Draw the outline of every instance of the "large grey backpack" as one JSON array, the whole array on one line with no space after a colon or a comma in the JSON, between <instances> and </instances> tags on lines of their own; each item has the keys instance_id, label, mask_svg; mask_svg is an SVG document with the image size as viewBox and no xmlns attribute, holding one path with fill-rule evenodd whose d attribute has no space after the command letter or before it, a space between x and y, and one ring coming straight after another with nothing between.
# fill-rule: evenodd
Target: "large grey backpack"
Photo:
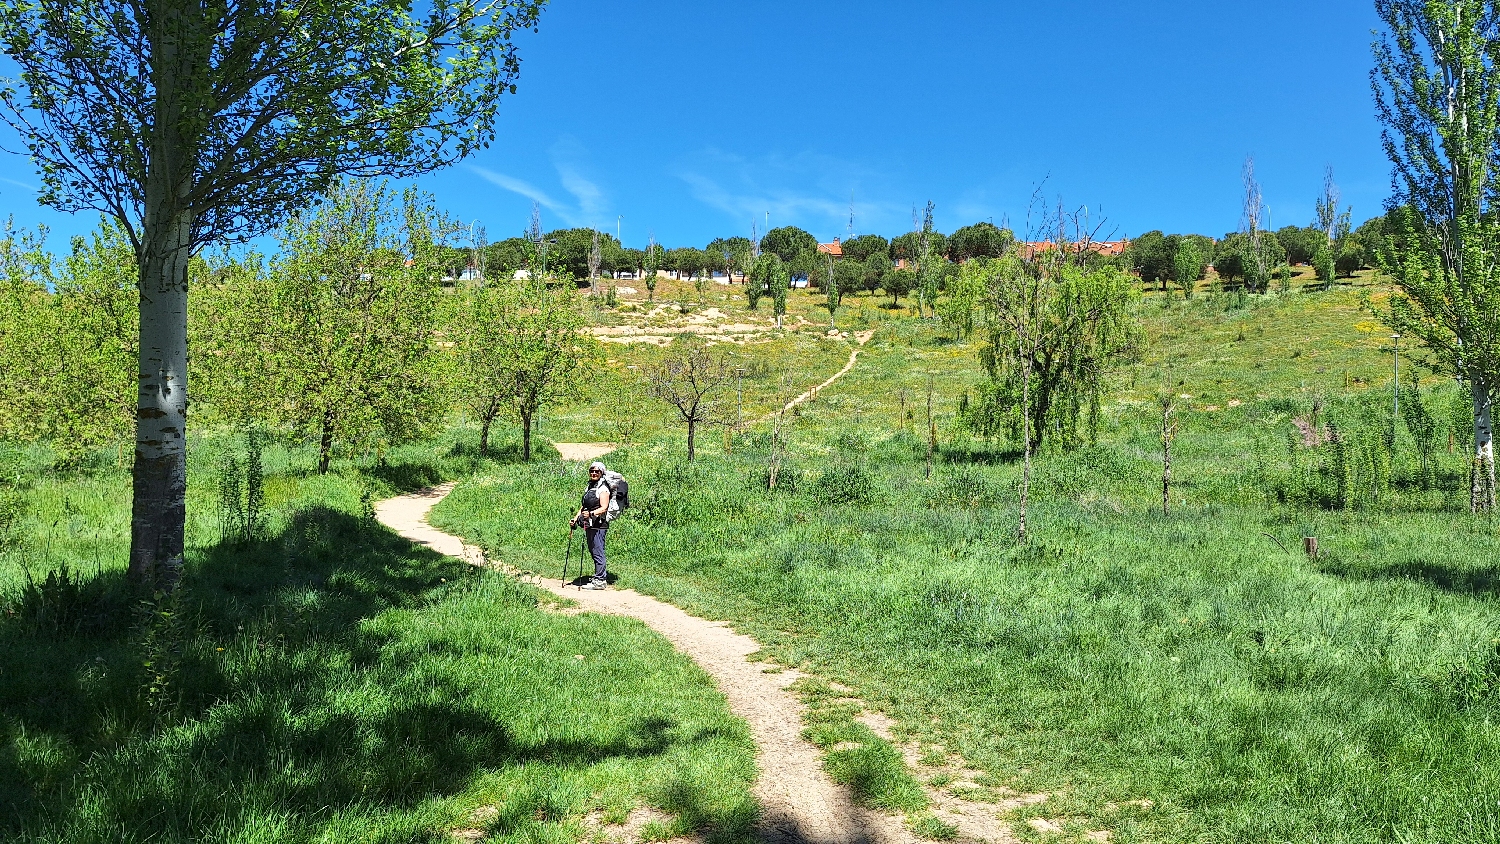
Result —
<instances>
[{"instance_id":1,"label":"large grey backpack","mask_svg":"<svg viewBox=\"0 0 1500 844\"><path fill-rule=\"evenodd\" d=\"M627 480L618 472L612 470L608 470L600 477L610 490L610 498L605 517L607 522L611 522L619 516L622 511L629 508L629 493Z\"/></svg>"}]
</instances>

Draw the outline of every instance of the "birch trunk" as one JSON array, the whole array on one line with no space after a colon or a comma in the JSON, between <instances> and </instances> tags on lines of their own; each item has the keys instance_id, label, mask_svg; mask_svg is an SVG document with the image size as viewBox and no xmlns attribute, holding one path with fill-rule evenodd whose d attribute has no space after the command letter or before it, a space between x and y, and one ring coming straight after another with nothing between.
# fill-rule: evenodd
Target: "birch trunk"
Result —
<instances>
[{"instance_id":1,"label":"birch trunk","mask_svg":"<svg viewBox=\"0 0 1500 844\"><path fill-rule=\"evenodd\" d=\"M194 175L193 129L185 107L192 58L183 53L183 40L193 25L182 8L167 4L153 5L149 29L152 83L157 93L146 163L141 234L137 247L139 306L139 345L136 448L132 472L133 495L128 576L137 584L171 590L181 576L185 538L186 452L185 434L188 403L187 272L195 220L187 200Z\"/></svg>"},{"instance_id":2,"label":"birch trunk","mask_svg":"<svg viewBox=\"0 0 1500 844\"><path fill-rule=\"evenodd\" d=\"M1474 409L1474 437L1475 447L1471 475L1471 512L1490 511L1496 504L1496 480L1494 458L1492 415L1493 399L1491 386L1488 382L1475 379L1471 384Z\"/></svg>"},{"instance_id":3,"label":"birch trunk","mask_svg":"<svg viewBox=\"0 0 1500 844\"><path fill-rule=\"evenodd\" d=\"M148 213L139 263L139 351L136 446L132 473L133 495L129 576L138 584L170 589L179 579L183 563L185 520L186 468L185 432L188 402L187 273L192 223L187 214Z\"/></svg>"}]
</instances>

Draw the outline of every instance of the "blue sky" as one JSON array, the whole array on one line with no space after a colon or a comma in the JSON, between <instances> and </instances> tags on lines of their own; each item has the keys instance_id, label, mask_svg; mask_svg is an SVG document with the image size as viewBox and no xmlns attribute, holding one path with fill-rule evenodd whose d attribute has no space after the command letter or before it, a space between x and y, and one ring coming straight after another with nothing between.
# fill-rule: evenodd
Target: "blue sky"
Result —
<instances>
[{"instance_id":1,"label":"blue sky","mask_svg":"<svg viewBox=\"0 0 1500 844\"><path fill-rule=\"evenodd\" d=\"M825 239L846 234L852 197L856 233L898 234L911 228L912 208L931 199L942 231L985 219L1022 225L1035 189L1107 221L1101 234L1134 235L1152 229L1220 235L1240 226L1242 165L1253 154L1273 227L1310 223L1326 165L1331 165L1356 223L1378 213L1391 183L1369 92L1370 44L1378 22L1370 0L1231 2L1055 0L1049 3L992 2L722 3L694 0L553 0L537 33L521 37L523 69L518 92L502 104L497 142L479 156L419 180L455 217L483 222L491 241L521 233L536 201L546 227L591 226L621 233L626 244L703 245L715 236L748 235L752 224L798 225ZM61 235L88 230L94 218L71 219L35 205L31 164L20 156L0 156L0 212L27 226L44 221Z\"/></svg>"}]
</instances>

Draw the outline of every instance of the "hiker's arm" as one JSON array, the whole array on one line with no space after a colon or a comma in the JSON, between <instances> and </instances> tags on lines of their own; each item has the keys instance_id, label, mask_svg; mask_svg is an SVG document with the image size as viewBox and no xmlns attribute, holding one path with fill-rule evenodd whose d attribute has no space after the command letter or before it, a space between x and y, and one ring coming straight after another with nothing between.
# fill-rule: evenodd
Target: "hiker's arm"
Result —
<instances>
[{"instance_id":1,"label":"hiker's arm","mask_svg":"<svg viewBox=\"0 0 1500 844\"><path fill-rule=\"evenodd\" d=\"M595 511L591 511L591 515L602 516L608 512L610 493L607 485L601 484L597 492L599 503L599 508Z\"/></svg>"}]
</instances>

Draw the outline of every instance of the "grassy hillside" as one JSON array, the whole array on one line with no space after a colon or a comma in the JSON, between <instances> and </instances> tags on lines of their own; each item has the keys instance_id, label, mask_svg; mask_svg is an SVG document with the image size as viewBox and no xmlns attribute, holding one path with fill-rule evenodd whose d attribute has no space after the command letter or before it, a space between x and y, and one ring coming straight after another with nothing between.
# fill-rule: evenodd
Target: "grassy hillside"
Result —
<instances>
[{"instance_id":1,"label":"grassy hillside","mask_svg":"<svg viewBox=\"0 0 1500 844\"><path fill-rule=\"evenodd\" d=\"M680 464L680 435L672 432L609 458L632 478L637 507L610 540L621 582L744 627L778 659L851 686L921 744L961 753L986 771L991 786L1054 794L1048 803L1020 812L1059 820L1072 837L1103 826L1121 841L1500 841L1500 606L1500 546L1488 521L1464 513L1464 454L1440 449L1424 477L1404 427L1383 463L1387 484L1340 509L1329 503L1338 485L1327 445L1303 446L1293 421L1320 409L1356 442L1378 443L1389 420L1389 342L1359 305L1365 286L1243 300L1203 294L1191 302L1151 294L1137 306L1152 342L1144 362L1122 373L1097 445L1066 453L1045 449L1037 462L1032 544L1015 545L1017 456L1006 443L977 442L952 425L957 399L980 379L973 346L908 317L883 312L868 323L879 330L853 373L794 415L789 467L775 493L764 489L767 432L756 427L691 467ZM538 571L557 566L559 511L571 503L581 477L516 465L464 485L434 513L434 520ZM1171 515L1160 513L1159 392L1179 397ZM931 376L942 443L934 474L925 478L925 393ZM1423 400L1448 423L1456 390L1432 378ZM769 342L755 350L788 369L790 344ZM820 382L834 366L825 356L800 374L804 384ZM1324 555L1303 557L1301 537L1318 536Z\"/></svg>"},{"instance_id":2,"label":"grassy hillside","mask_svg":"<svg viewBox=\"0 0 1500 844\"><path fill-rule=\"evenodd\" d=\"M741 369L730 407L755 420L843 367L863 330L874 332L852 373L787 416L788 464L777 491L765 490L769 425L704 432L699 462L684 467L682 433L650 400L594 386L585 401L544 413L540 434L555 441L607 441L621 411L643 421L635 443L608 459L632 477L636 507L610 539L620 582L738 625L763 640L769 656L850 686L924 747L960 753L987 773L969 797L1039 789L1053 798L1016 814L1058 820L1069 839L1105 827L1120 841L1500 841L1500 611L1500 552L1491 523L1465 514L1463 436L1451 385L1428 376L1423 395L1442 432L1425 472L1406 428L1389 444L1389 340L1360 304L1384 292L1364 277L1330 292L1265 297L1146 295L1135 306L1149 339L1145 358L1117 373L1096 444L1068 453L1046 447L1037 460L1031 545L1014 543L1019 457L1010 443L967 435L955 412L982 381L977 344L882 298L848 297L831 335L817 296L794 293L785 329L744 308L739 287L662 282L655 306L595 307L596 327L636 340L607 344L608 369L629 379L686 330L706 335ZM136 604L123 598L128 478L106 454L94 465L60 473L40 449L0 452L14 494L0 510L0 835L16 840L440 840L452 829L481 825L503 840L577 840L585 813L654 804L678 818L662 838L695 827L731 839L749 829L751 746L703 675L641 627L614 619L545 615L531 590L411 548L368 521L369 500L452 477L464 481L433 519L526 569L560 572L564 513L575 504L581 475L546 458L531 466L473 458L474 435L461 432L316 476L306 446L268 449L264 536L248 546L220 542L216 480L228 437L209 431L192 448L188 578L180 599ZM1158 395L1175 395L1179 410L1171 515L1161 515ZM1348 449L1307 442L1297 425L1315 418L1347 432ZM929 383L939 445L930 479L925 458ZM1324 556L1302 556L1301 537L1318 536Z\"/></svg>"}]
</instances>

